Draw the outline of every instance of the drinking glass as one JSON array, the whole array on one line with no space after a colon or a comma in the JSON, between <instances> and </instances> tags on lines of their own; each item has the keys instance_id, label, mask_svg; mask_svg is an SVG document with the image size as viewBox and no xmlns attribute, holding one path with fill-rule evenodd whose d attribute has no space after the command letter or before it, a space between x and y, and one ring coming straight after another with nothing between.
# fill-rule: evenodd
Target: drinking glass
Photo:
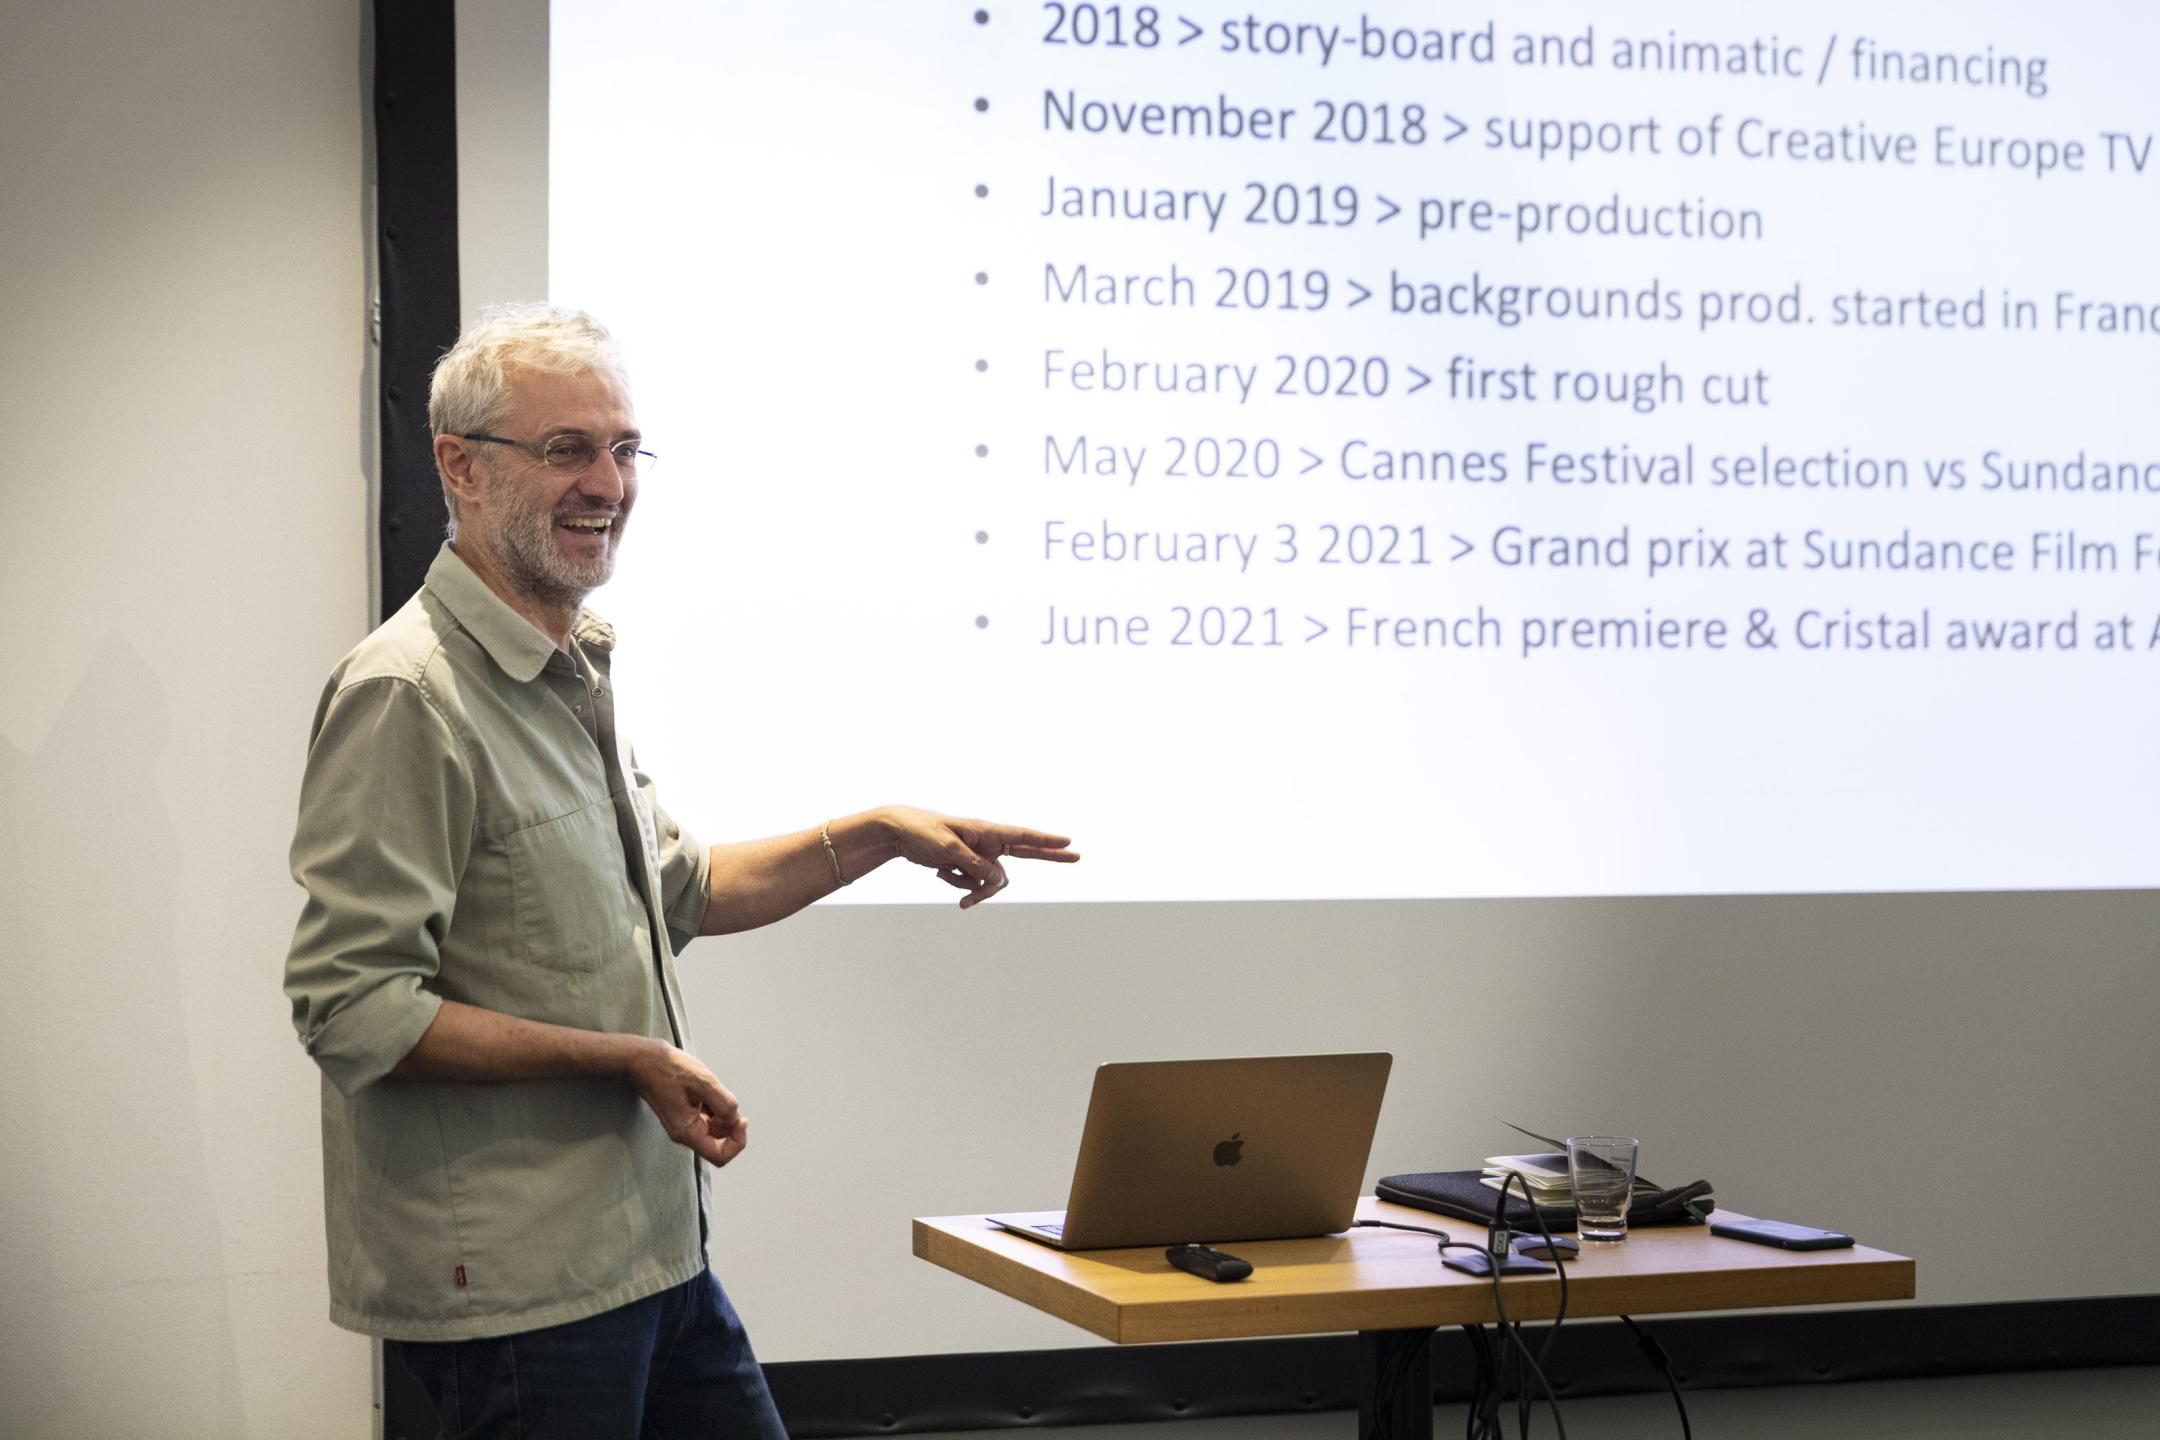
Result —
<instances>
[{"instance_id":1,"label":"drinking glass","mask_svg":"<svg viewBox=\"0 0 2160 1440\"><path fill-rule=\"evenodd\" d=\"M1637 1166L1638 1140L1611 1136L1569 1137L1567 1147L1571 1186L1577 1213L1579 1239L1586 1243L1614 1243L1626 1240L1627 1212Z\"/></svg>"}]
</instances>

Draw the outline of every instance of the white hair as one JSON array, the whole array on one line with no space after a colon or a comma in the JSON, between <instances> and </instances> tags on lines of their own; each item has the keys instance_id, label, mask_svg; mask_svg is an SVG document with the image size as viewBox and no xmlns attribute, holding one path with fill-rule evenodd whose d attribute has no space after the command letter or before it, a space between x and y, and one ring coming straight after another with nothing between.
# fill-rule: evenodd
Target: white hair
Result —
<instances>
[{"instance_id":1,"label":"white hair","mask_svg":"<svg viewBox=\"0 0 2160 1440\"><path fill-rule=\"evenodd\" d=\"M610 333L588 313L544 303L524 303L486 307L435 365L427 410L431 435L491 433L503 422L511 407L511 369L516 368L559 374L609 373L628 384L621 353ZM445 482L444 493L450 535L455 538L457 519L456 499Z\"/></svg>"}]
</instances>

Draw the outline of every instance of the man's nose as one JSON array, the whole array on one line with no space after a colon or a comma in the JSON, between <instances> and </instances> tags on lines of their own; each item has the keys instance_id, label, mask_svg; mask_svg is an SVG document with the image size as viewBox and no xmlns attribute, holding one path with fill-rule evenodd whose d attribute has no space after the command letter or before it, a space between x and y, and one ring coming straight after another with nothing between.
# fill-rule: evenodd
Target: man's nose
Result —
<instances>
[{"instance_id":1,"label":"man's nose","mask_svg":"<svg viewBox=\"0 0 2160 1440\"><path fill-rule=\"evenodd\" d=\"M619 505L625 498L635 482L624 474L612 451L603 449L581 477L578 488L581 494L593 499Z\"/></svg>"}]
</instances>

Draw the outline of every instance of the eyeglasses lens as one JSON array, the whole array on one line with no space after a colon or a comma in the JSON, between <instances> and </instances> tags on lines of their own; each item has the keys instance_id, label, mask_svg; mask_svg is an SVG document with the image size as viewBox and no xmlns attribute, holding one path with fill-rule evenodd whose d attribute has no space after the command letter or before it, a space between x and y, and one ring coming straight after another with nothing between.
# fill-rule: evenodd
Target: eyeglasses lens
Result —
<instances>
[{"instance_id":1,"label":"eyeglasses lens","mask_svg":"<svg viewBox=\"0 0 2160 1440\"><path fill-rule=\"evenodd\" d=\"M541 455L547 466L569 474L581 474L598 461L600 448L584 438L565 436L547 442ZM630 477L650 468L657 462L652 452L640 449L636 441L624 441L609 449L619 473Z\"/></svg>"}]
</instances>

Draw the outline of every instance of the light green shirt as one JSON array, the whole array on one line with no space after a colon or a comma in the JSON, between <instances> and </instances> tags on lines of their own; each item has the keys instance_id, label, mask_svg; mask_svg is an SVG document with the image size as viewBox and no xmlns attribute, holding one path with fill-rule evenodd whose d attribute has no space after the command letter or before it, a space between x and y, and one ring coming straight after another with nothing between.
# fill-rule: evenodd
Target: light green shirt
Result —
<instances>
[{"instance_id":1,"label":"light green shirt","mask_svg":"<svg viewBox=\"0 0 2160 1440\"><path fill-rule=\"evenodd\" d=\"M429 1026L443 998L567 1027L658 1036L688 1048L673 952L696 932L705 907L708 855L667 816L614 730L611 630L589 613L579 615L573 657L515 612L445 545L419 593L336 667L316 714L290 863L307 896L284 974L296 1030L320 1069L331 1320L351 1330L412 1341L495 1336L583 1318L688 1280L704 1266L706 1174L627 1084L596 1079L455 1085L385 1079Z\"/></svg>"}]
</instances>

